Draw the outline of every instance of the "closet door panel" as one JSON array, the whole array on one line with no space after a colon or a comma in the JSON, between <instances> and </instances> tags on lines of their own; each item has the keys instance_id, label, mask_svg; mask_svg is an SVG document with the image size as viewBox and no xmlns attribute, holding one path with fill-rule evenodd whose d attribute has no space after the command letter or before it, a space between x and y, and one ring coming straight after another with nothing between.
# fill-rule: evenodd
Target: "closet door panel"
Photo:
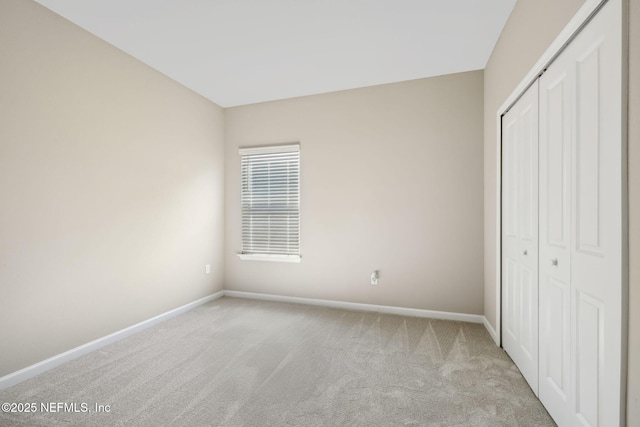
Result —
<instances>
[{"instance_id":1,"label":"closet door panel","mask_svg":"<svg viewBox=\"0 0 640 427\"><path fill-rule=\"evenodd\" d=\"M538 385L538 206L538 90L536 82L520 99L503 118L503 198L502 205L503 224L502 295L504 319L503 324L503 346L537 395Z\"/></svg>"},{"instance_id":2,"label":"closet door panel","mask_svg":"<svg viewBox=\"0 0 640 427\"><path fill-rule=\"evenodd\" d=\"M604 308L606 296L599 289L603 276L603 258L606 251L603 245L603 216L607 216L608 206L602 206L601 186L606 185L602 180L603 166L601 124L602 115L600 94L603 84L601 80L601 61L602 37L593 45L587 46L576 62L576 114L577 130L574 153L575 183L574 205L575 213L573 259L575 298L575 353L574 357L576 402L575 407L576 416L584 425L599 426L600 408L603 403L598 395L604 369L602 365L604 361ZM587 277L592 273L596 277Z\"/></svg>"},{"instance_id":3,"label":"closet door panel","mask_svg":"<svg viewBox=\"0 0 640 427\"><path fill-rule=\"evenodd\" d=\"M540 322L540 362L539 397L553 418L561 425L569 419L568 409L571 397L571 284L570 251L571 211L571 138L572 124L571 105L573 80L566 68L566 62L561 55L540 79L540 138L539 142L540 168L540 251L539 262Z\"/></svg>"},{"instance_id":4,"label":"closet door panel","mask_svg":"<svg viewBox=\"0 0 640 427\"><path fill-rule=\"evenodd\" d=\"M621 423L622 340L623 322L622 308L623 270L623 200L622 69L621 26L622 12L620 0L609 0L550 66L540 79L540 389L540 399L560 426L613 426Z\"/></svg>"},{"instance_id":5,"label":"closet door panel","mask_svg":"<svg viewBox=\"0 0 640 427\"><path fill-rule=\"evenodd\" d=\"M556 327L552 325L569 325L570 315L568 308L570 304L570 284L548 277L547 286L547 298L546 303L548 307L545 318L546 326L544 330L546 334L545 340L544 369L541 373L544 377L544 381L541 387L552 388L552 393L541 389L541 394L545 396L556 394L565 402L568 400L570 375L568 363L570 348L569 327Z\"/></svg>"},{"instance_id":6,"label":"closet door panel","mask_svg":"<svg viewBox=\"0 0 640 427\"><path fill-rule=\"evenodd\" d=\"M573 409L576 425L604 426L619 425L621 404L622 348L623 321L622 316L623 263L622 254L623 240L622 208L623 204L622 86L621 1L610 0L570 46L576 77L575 117L576 127L573 151L574 164L572 205L574 213L572 248L572 294L575 313L573 320L573 382L575 401Z\"/></svg>"},{"instance_id":7,"label":"closet door panel","mask_svg":"<svg viewBox=\"0 0 640 427\"><path fill-rule=\"evenodd\" d=\"M602 229L602 213L600 180L602 168L600 151L602 147L600 143L600 92L602 88L602 83L600 77L600 43L598 43L577 62L577 111L578 131L575 154L576 158L576 250L594 255L602 255L601 237Z\"/></svg>"},{"instance_id":8,"label":"closet door panel","mask_svg":"<svg viewBox=\"0 0 640 427\"><path fill-rule=\"evenodd\" d=\"M596 426L601 425L608 425L599 422L599 414L602 404L599 394L601 390L601 375L603 371L601 364L604 360L601 356L604 352L604 329L603 306L602 301L582 292L578 291L575 304L576 314L576 334L575 341L576 345L575 360L575 386L576 400L575 415L582 425Z\"/></svg>"},{"instance_id":9,"label":"closet door panel","mask_svg":"<svg viewBox=\"0 0 640 427\"><path fill-rule=\"evenodd\" d=\"M571 83L566 73L563 73L550 82L552 74L543 80L543 107L541 113L545 121L544 125L542 153L544 173L542 176L544 180L543 196L546 218L543 239L547 245L563 250L568 249L569 237L569 189L570 121L570 112L568 108L570 103L570 89Z\"/></svg>"},{"instance_id":10,"label":"closet door panel","mask_svg":"<svg viewBox=\"0 0 640 427\"><path fill-rule=\"evenodd\" d=\"M538 121L538 86L536 82L529 90L521 100L519 107L520 139L519 207L520 253L520 290L521 300L519 318L521 329L519 347L520 358L526 366L527 379L534 392L538 393L538 277Z\"/></svg>"}]
</instances>

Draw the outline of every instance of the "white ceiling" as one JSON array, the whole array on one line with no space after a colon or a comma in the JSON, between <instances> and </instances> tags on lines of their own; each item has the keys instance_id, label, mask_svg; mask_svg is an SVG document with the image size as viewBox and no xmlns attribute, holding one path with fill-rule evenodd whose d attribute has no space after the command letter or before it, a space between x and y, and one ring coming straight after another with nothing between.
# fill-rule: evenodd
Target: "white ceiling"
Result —
<instances>
[{"instance_id":1,"label":"white ceiling","mask_svg":"<svg viewBox=\"0 0 640 427\"><path fill-rule=\"evenodd\" d=\"M35 0L43 5L221 106L226 107L401 81L484 68L516 0Z\"/></svg>"}]
</instances>

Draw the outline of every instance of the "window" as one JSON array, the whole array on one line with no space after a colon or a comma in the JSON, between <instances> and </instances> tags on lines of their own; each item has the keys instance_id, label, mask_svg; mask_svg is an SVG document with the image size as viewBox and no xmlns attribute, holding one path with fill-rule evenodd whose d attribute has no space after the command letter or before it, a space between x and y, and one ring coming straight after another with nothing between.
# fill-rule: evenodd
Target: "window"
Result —
<instances>
[{"instance_id":1,"label":"window","mask_svg":"<svg viewBox=\"0 0 640 427\"><path fill-rule=\"evenodd\" d=\"M241 161L242 250L239 256L243 259L300 262L300 151L299 144L294 145L247 148L240 149Z\"/></svg>"}]
</instances>

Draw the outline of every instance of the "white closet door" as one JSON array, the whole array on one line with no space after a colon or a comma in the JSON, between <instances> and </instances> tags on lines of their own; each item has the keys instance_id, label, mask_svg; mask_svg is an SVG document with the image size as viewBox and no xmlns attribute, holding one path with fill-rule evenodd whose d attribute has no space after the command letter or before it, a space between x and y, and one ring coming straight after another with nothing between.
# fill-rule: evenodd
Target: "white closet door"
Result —
<instances>
[{"instance_id":1,"label":"white closet door","mask_svg":"<svg viewBox=\"0 0 640 427\"><path fill-rule=\"evenodd\" d=\"M572 79L567 70L569 62L564 53L547 71L540 80L540 138L539 142L540 178L540 244L539 248L540 360L539 398L557 423L561 426L568 425L567 410L570 406L571 388L570 382L571 354L571 288L570 243L571 206L570 191L571 144L572 122L571 117Z\"/></svg>"},{"instance_id":2,"label":"white closet door","mask_svg":"<svg viewBox=\"0 0 640 427\"><path fill-rule=\"evenodd\" d=\"M622 299L622 201L622 94L621 0L610 0L552 64L540 80L540 384L540 399L560 426L617 426L621 424Z\"/></svg>"},{"instance_id":3,"label":"white closet door","mask_svg":"<svg viewBox=\"0 0 640 427\"><path fill-rule=\"evenodd\" d=\"M503 243L502 275L503 279L502 296L504 318L503 325L503 346L523 375L536 395L538 394L538 82L535 82L508 112L503 116L503 175Z\"/></svg>"}]
</instances>

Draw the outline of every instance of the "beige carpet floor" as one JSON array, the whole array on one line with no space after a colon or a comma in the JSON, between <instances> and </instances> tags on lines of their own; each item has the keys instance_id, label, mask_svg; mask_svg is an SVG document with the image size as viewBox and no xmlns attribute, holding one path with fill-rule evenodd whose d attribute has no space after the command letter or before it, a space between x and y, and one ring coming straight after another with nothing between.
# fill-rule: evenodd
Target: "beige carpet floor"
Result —
<instances>
[{"instance_id":1,"label":"beige carpet floor","mask_svg":"<svg viewBox=\"0 0 640 427\"><path fill-rule=\"evenodd\" d=\"M495 346L483 325L289 304L246 300L226 297L212 302L0 392L0 402L35 403L38 409L31 413L0 413L0 426L433 426L554 426L553 422L507 355ZM109 411L96 411L96 404L101 406ZM44 412L42 404L47 408L60 412Z\"/></svg>"}]
</instances>

